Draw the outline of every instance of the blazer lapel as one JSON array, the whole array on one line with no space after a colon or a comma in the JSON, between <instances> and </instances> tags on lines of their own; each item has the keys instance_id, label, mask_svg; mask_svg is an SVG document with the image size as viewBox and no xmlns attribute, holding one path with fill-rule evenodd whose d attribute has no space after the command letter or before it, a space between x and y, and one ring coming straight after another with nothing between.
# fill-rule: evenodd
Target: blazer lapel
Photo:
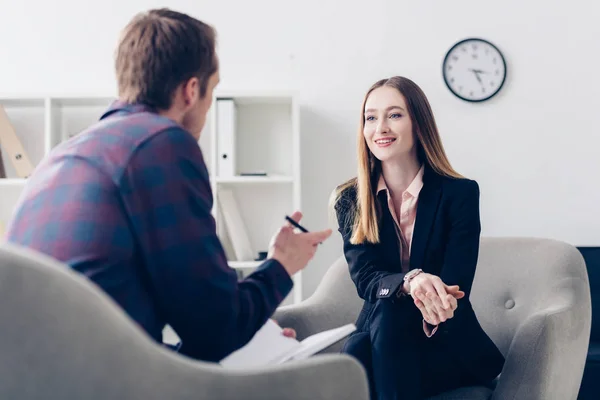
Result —
<instances>
[{"instance_id":1,"label":"blazer lapel","mask_svg":"<svg viewBox=\"0 0 600 400\"><path fill-rule=\"evenodd\" d=\"M434 219L437 211L441 195L441 183L439 178L435 172L427 168L425 172L424 183L418 198L416 219L413 234L410 259L410 268L421 268L427 271L427 266L423 265L425 258L425 254Z\"/></svg>"}]
</instances>

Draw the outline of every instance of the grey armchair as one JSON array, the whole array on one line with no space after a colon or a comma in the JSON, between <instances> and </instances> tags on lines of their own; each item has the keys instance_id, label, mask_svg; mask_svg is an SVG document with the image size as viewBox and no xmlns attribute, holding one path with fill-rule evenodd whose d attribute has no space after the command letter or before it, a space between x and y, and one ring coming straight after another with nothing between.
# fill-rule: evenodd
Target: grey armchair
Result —
<instances>
[{"instance_id":1,"label":"grey armchair","mask_svg":"<svg viewBox=\"0 0 600 400\"><path fill-rule=\"evenodd\" d=\"M325 355L272 368L233 372L212 364L195 361L172 352L155 342L133 323L112 300L90 282L54 260L22 248L6 244L0 246L0 319L2 323L0 345L0 399L36 399L90 399L173 399L333 399L338 398L364 400L368 398L367 380L362 367L351 357L336 355Z\"/></svg>"},{"instance_id":2,"label":"grey armchair","mask_svg":"<svg viewBox=\"0 0 600 400\"><path fill-rule=\"evenodd\" d=\"M555 240L528 238L482 238L479 261L471 296L472 303L482 326L506 357L506 363L494 390L482 387L462 388L453 392L440 395L434 399L553 400L576 400L583 373L591 326L591 304L588 278L582 255L572 246ZM344 257L340 257L328 270L316 292L301 304L281 308L275 317L283 325L295 328L300 339L313 333L356 321L362 303L350 278ZM338 343L324 352L339 352L343 343Z\"/></svg>"}]
</instances>

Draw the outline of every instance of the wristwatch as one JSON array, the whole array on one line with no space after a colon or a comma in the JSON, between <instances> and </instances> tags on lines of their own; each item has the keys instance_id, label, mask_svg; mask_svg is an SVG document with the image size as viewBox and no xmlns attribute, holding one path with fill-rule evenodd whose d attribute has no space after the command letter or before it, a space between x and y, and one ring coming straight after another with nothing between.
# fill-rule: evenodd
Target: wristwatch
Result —
<instances>
[{"instance_id":1,"label":"wristwatch","mask_svg":"<svg viewBox=\"0 0 600 400\"><path fill-rule=\"evenodd\" d=\"M413 269L406 273L404 277L404 282L407 282L410 286L410 281L419 274L423 272L422 269ZM410 294L410 289L408 294L409 296Z\"/></svg>"}]
</instances>

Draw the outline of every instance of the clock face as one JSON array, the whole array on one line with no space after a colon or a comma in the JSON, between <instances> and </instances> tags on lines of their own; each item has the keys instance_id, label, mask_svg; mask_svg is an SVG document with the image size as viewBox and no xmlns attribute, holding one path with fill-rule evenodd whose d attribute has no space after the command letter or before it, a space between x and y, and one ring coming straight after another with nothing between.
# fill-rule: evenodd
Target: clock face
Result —
<instances>
[{"instance_id":1,"label":"clock face","mask_svg":"<svg viewBox=\"0 0 600 400\"><path fill-rule=\"evenodd\" d=\"M506 63L504 57L497 47L485 40L476 38L469 38L461 41L454 45L447 53L443 63L443 75L445 83L451 92L463 100L473 102L480 102L492 98L502 87L506 78Z\"/></svg>"}]
</instances>

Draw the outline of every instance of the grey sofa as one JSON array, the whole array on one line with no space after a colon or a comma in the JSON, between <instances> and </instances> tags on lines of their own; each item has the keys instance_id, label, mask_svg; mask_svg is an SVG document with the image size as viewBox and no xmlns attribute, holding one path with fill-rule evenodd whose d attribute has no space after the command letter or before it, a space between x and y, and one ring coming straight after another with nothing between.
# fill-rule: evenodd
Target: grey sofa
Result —
<instances>
[{"instance_id":1,"label":"grey sofa","mask_svg":"<svg viewBox=\"0 0 600 400\"><path fill-rule=\"evenodd\" d=\"M292 362L276 368L231 372L212 364L195 361L174 353L153 341L129 319L113 301L90 282L58 262L28 250L5 244L0 246L0 318L2 322L0 344L0 399L59 399L63 400L140 399L333 399L337 398L365 400L369 397L365 372L355 360L347 356L326 355L299 362Z\"/></svg>"},{"instance_id":2,"label":"grey sofa","mask_svg":"<svg viewBox=\"0 0 600 400\"><path fill-rule=\"evenodd\" d=\"M474 308L483 327L506 357L506 363L493 391L485 387L465 388L438 396L435 399L554 400L576 399L582 377L590 333L591 319L590 292L585 265L582 257L575 247L558 241L532 238L482 238L479 260L471 297ZM294 327L300 339L319 331L355 321L362 303L350 278L345 258L340 257L329 269L317 290L312 296L300 304L281 308L275 317L282 325ZM342 342L326 349L326 352L339 352Z\"/></svg>"}]
</instances>

